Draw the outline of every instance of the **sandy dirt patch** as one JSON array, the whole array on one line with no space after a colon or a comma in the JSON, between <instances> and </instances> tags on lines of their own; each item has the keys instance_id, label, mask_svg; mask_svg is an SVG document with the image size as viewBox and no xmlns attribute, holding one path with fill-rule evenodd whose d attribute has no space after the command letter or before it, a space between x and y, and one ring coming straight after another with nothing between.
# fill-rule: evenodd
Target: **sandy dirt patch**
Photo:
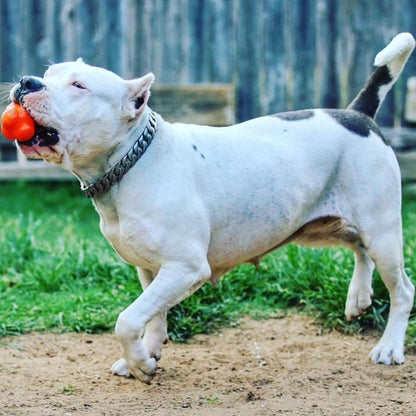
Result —
<instances>
[{"instance_id":1,"label":"sandy dirt patch","mask_svg":"<svg viewBox=\"0 0 416 416\"><path fill-rule=\"evenodd\" d=\"M377 340L373 335L346 335L335 332L323 333L310 319L303 316L293 315L281 319L255 320L245 318L239 328L226 329L217 334L196 336L186 344L175 344L171 342L165 346L156 377L149 387L135 380L108 375L108 368L119 356L119 349L113 334L96 335L82 334L33 334L0 339L0 416L46 415L75 416L185 415L235 416L256 415L346 415L350 416L369 415L416 415L416 356L408 351L405 365L389 367L371 364L367 359L367 354Z\"/></svg>"}]
</instances>

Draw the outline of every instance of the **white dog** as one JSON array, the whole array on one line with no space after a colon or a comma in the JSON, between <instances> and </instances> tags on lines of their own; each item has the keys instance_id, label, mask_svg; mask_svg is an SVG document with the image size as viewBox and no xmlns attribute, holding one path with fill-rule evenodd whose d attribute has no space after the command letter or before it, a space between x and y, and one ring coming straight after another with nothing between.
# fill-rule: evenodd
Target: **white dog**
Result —
<instances>
[{"instance_id":1,"label":"white dog","mask_svg":"<svg viewBox=\"0 0 416 416\"><path fill-rule=\"evenodd\" d=\"M144 291L118 318L115 331L122 348L122 358L110 368L113 374L135 377L148 383L154 375L162 344L167 339L166 312L209 280L214 281L241 262L257 262L261 256L289 242L316 246L345 245L354 251L355 267L348 293L345 312L348 318L358 315L372 303L372 271L377 267L390 293L391 307L385 333L369 355L375 363L393 364L404 362L404 340L409 314L413 304L414 287L405 273L402 249L401 202L401 178L394 152L385 142L373 118L379 106L399 75L415 44L412 34L401 33L376 56L375 64L377 68L365 87L346 110L313 109L266 116L236 125L222 128L167 123L147 106L154 75L150 73L141 78L127 81L104 69L90 66L80 61L51 65L42 78L26 76L12 89L11 98L24 106L37 123L36 135L29 141L18 145L28 158L42 158L74 173L79 179L86 195L92 198L99 214L101 231L123 259L137 267Z\"/></svg>"}]
</instances>

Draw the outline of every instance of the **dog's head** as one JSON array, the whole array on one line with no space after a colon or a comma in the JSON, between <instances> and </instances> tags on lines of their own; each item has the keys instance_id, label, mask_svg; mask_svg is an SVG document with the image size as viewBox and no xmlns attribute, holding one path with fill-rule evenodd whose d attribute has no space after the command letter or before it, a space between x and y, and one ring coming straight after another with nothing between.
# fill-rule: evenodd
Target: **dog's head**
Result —
<instances>
[{"instance_id":1,"label":"dog's head","mask_svg":"<svg viewBox=\"0 0 416 416\"><path fill-rule=\"evenodd\" d=\"M74 62L66 62L50 66L42 78L26 76L11 90L11 99L21 104L36 122L36 129L34 137L28 141L19 143L19 148L27 157L41 159L61 165L65 169L76 171L92 163L104 165L108 158L127 136L140 122L140 118L150 95L150 87L155 77L150 73L141 78L126 81L115 74L105 69L88 65L80 59Z\"/></svg>"}]
</instances>

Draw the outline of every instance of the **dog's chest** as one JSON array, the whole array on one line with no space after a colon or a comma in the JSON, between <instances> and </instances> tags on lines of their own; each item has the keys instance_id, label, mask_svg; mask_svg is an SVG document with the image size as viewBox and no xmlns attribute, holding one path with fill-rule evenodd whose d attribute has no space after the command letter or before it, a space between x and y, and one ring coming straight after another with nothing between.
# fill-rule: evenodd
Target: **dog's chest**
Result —
<instances>
[{"instance_id":1,"label":"dog's chest","mask_svg":"<svg viewBox=\"0 0 416 416\"><path fill-rule=\"evenodd\" d=\"M125 261L133 265L148 269L149 270L156 270L160 267L158 259L152 254L147 245L142 244L131 236L120 231L120 229L116 226L109 226L103 234L111 244L120 257Z\"/></svg>"},{"instance_id":2,"label":"dog's chest","mask_svg":"<svg viewBox=\"0 0 416 416\"><path fill-rule=\"evenodd\" d=\"M111 209L100 207L96 209L98 210L100 217L100 228L102 233L122 259L130 264L151 270L157 270L159 266L159 260L152 254L151 243L151 236L145 226L136 221L132 224L129 220L120 215L116 209Z\"/></svg>"}]
</instances>

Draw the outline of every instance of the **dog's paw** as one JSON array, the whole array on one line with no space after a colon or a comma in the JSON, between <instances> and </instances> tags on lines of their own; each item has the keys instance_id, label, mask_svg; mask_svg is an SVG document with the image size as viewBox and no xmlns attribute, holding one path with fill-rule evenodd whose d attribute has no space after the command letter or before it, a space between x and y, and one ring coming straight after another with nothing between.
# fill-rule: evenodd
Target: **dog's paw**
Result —
<instances>
[{"instance_id":1,"label":"dog's paw","mask_svg":"<svg viewBox=\"0 0 416 416\"><path fill-rule=\"evenodd\" d=\"M150 357L156 359L154 360L159 361L161 357L162 351L162 344L167 344L168 340L167 336L165 336L160 342L161 337L157 338L153 337L153 338L146 333L143 339L143 343L147 349Z\"/></svg>"},{"instance_id":2,"label":"dog's paw","mask_svg":"<svg viewBox=\"0 0 416 416\"><path fill-rule=\"evenodd\" d=\"M372 303L373 292L371 288L370 289L358 291L353 291L352 293L348 293L345 309L345 315L348 321L353 318L358 316L364 312Z\"/></svg>"},{"instance_id":3,"label":"dog's paw","mask_svg":"<svg viewBox=\"0 0 416 416\"><path fill-rule=\"evenodd\" d=\"M111 374L120 376L129 377L133 377L147 384L150 383L156 371L156 360L153 358L149 358L144 364L141 368L137 367L128 367L126 360L122 358L114 363L111 368L110 371Z\"/></svg>"},{"instance_id":4,"label":"dog's paw","mask_svg":"<svg viewBox=\"0 0 416 416\"><path fill-rule=\"evenodd\" d=\"M380 341L371 351L369 355L369 359L376 364L381 364L390 365L401 364L405 361L403 347L393 344L387 343Z\"/></svg>"},{"instance_id":5,"label":"dog's paw","mask_svg":"<svg viewBox=\"0 0 416 416\"><path fill-rule=\"evenodd\" d=\"M120 359L114 363L111 367L110 369L110 373L114 375L121 376L130 377L130 371L127 366L125 359Z\"/></svg>"}]
</instances>

